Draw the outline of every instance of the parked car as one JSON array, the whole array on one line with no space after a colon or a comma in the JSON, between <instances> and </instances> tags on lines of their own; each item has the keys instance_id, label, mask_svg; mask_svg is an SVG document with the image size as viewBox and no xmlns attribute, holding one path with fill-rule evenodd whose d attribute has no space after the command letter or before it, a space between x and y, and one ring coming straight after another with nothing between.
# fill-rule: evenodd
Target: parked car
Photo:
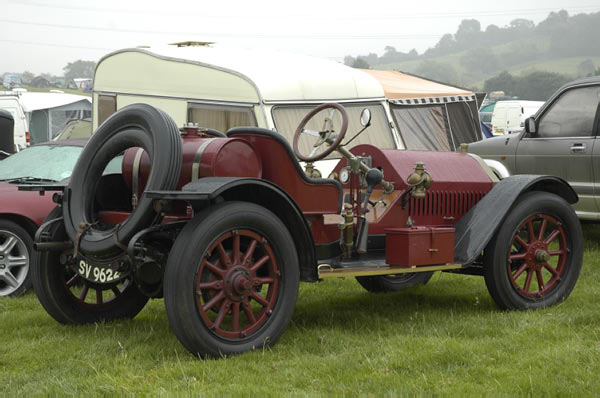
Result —
<instances>
[{"instance_id":1,"label":"parked car","mask_svg":"<svg viewBox=\"0 0 600 398\"><path fill-rule=\"evenodd\" d=\"M26 116L26 112L20 98L21 94L18 92L0 92L0 109L7 111L12 115L14 122L14 150L17 151L26 147L27 143L27 138L29 134L29 122Z\"/></svg>"},{"instance_id":2,"label":"parked car","mask_svg":"<svg viewBox=\"0 0 600 398\"><path fill-rule=\"evenodd\" d=\"M30 263L33 247L33 238L36 230L56 204L52 202L52 195L41 196L38 192L18 191L18 185L25 184L38 184L59 181L69 177L77 159L86 141L80 140L51 142L33 146L10 156L0 162L0 296L16 296L25 292L31 285L29 278Z\"/></svg>"},{"instance_id":3,"label":"parked car","mask_svg":"<svg viewBox=\"0 0 600 398\"><path fill-rule=\"evenodd\" d=\"M509 134L519 132L523 129L525 119L535 113L544 103L543 101L532 101L508 100L506 101L500 101L496 102L492 112L491 121L492 133L495 135Z\"/></svg>"},{"instance_id":4,"label":"parked car","mask_svg":"<svg viewBox=\"0 0 600 398\"><path fill-rule=\"evenodd\" d=\"M516 174L535 174L554 175L562 178L569 182L579 196L579 200L574 207L580 219L600 220L600 145L595 145L598 127L600 88L600 77L591 77L570 82L559 89L537 112L534 116L525 121L525 131L508 136L497 137L468 145L468 151L482 157L500 178Z\"/></svg>"}]
</instances>

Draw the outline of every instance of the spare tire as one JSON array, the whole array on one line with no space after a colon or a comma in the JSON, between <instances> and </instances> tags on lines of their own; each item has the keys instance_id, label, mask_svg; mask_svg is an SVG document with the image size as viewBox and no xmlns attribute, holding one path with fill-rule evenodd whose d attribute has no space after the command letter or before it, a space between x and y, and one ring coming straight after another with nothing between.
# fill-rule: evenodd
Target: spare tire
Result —
<instances>
[{"instance_id":1,"label":"spare tire","mask_svg":"<svg viewBox=\"0 0 600 398\"><path fill-rule=\"evenodd\" d=\"M134 104L123 108L109 117L94 133L80 155L73 172L63 200L63 214L67 233L74 242L78 239L78 248L81 253L99 259L110 258L120 254L122 250L119 246L126 245L134 234L151 224L156 218L151 199L142 194L136 207L125 221L119 225L116 233L111 229L99 229L95 227L94 206L94 197L98 183L107 164L124 150L131 147L141 147L148 153L152 165L145 190L171 190L175 188L178 180L182 159L181 139L175 122L164 112L147 104ZM83 225L85 231L78 238L77 233Z\"/></svg>"}]
</instances>

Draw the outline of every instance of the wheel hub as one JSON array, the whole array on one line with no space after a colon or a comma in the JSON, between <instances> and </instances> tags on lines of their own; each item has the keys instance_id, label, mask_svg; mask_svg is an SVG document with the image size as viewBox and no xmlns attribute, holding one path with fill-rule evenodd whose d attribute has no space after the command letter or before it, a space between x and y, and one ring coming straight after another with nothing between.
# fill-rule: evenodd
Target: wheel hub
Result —
<instances>
[{"instance_id":1,"label":"wheel hub","mask_svg":"<svg viewBox=\"0 0 600 398\"><path fill-rule=\"evenodd\" d=\"M233 266L227 273L225 277L224 288L226 296L231 300L239 302L243 300L251 292L252 286L250 272L245 266Z\"/></svg>"},{"instance_id":2,"label":"wheel hub","mask_svg":"<svg viewBox=\"0 0 600 398\"><path fill-rule=\"evenodd\" d=\"M536 254L535 255L535 259L537 263L544 263L550 260L550 254L545 250L537 250Z\"/></svg>"}]
</instances>

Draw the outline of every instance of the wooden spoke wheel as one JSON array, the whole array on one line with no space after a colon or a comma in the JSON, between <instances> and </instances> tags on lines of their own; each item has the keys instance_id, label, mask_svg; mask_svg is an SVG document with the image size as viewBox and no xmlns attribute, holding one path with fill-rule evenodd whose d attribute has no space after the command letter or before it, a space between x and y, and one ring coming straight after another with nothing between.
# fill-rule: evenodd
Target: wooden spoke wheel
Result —
<instances>
[{"instance_id":1,"label":"wooden spoke wheel","mask_svg":"<svg viewBox=\"0 0 600 398\"><path fill-rule=\"evenodd\" d=\"M148 301L148 297L142 294L131 280L131 276L120 279L108 284L94 283L85 279L76 272L75 263L71 257L71 250L63 252L50 251L34 252L36 257L32 264L31 276L34 288L40 302L49 314L59 322L67 324L82 324L124 318L132 318L140 312ZM58 242L68 240L62 220L52 224L48 229L49 240ZM46 220L59 219L63 210L57 206L50 214Z\"/></svg>"},{"instance_id":2,"label":"wooden spoke wheel","mask_svg":"<svg viewBox=\"0 0 600 398\"><path fill-rule=\"evenodd\" d=\"M564 199L551 193L534 191L524 195L516 202L484 252L484 274L487 287L494 300L501 309L529 309L549 306L568 297L575 285L581 268L583 257L583 236L580 223L571 207Z\"/></svg>"},{"instance_id":3,"label":"wooden spoke wheel","mask_svg":"<svg viewBox=\"0 0 600 398\"><path fill-rule=\"evenodd\" d=\"M185 347L194 354L203 357L221 357L271 345L281 336L292 316L298 292L299 268L295 245L287 228L272 212L255 204L243 202L224 202L197 214L180 232L170 253L166 269L164 290L166 311L173 331Z\"/></svg>"}]
</instances>

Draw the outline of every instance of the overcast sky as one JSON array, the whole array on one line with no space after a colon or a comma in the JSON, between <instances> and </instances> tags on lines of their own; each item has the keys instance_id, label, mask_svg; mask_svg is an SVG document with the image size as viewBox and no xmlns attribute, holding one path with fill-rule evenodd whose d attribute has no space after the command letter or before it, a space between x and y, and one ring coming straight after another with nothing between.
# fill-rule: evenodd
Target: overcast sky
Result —
<instances>
[{"instance_id":1,"label":"overcast sky","mask_svg":"<svg viewBox=\"0 0 600 398\"><path fill-rule=\"evenodd\" d=\"M600 11L600 0L513 0L491 1L484 0L428 1L327 0L271 1L135 0L0 0L0 73L30 71L36 73L46 72L62 75L62 68L69 62L80 59L97 61L103 55L113 50L141 45L161 44L187 40L213 41L229 46L249 48L256 47L287 51L340 60L346 55L356 55L374 52L381 56L387 44L405 52L415 48L420 53L435 44L444 33L455 33L462 19L473 18L480 21L483 29L490 24L505 26L513 19L522 18L533 20L536 24L547 17L550 12L566 9L570 15Z\"/></svg>"}]
</instances>

